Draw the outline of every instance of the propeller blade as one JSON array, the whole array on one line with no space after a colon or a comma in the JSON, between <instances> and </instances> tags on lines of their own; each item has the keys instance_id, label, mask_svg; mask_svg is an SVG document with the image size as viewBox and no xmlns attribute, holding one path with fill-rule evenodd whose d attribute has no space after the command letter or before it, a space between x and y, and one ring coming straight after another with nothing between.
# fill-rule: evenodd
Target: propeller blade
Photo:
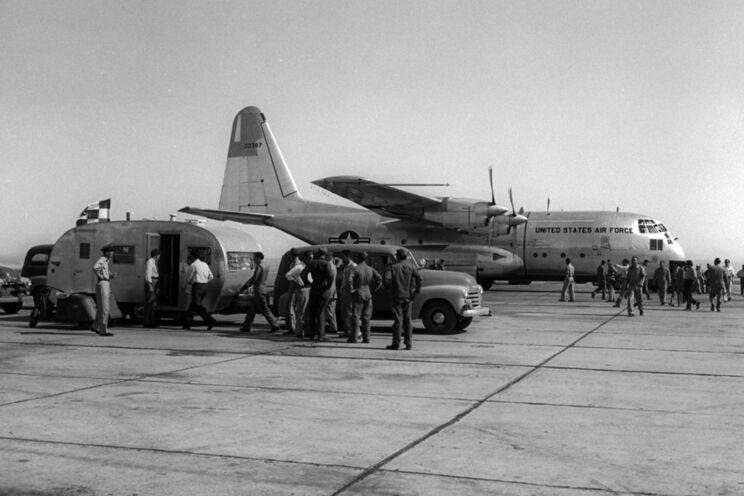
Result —
<instances>
[{"instance_id":1,"label":"propeller blade","mask_svg":"<svg viewBox=\"0 0 744 496\"><path fill-rule=\"evenodd\" d=\"M510 186L509 189L509 197L512 209L512 215L515 215L516 213L513 200L512 188Z\"/></svg>"},{"instance_id":2,"label":"propeller blade","mask_svg":"<svg viewBox=\"0 0 744 496\"><path fill-rule=\"evenodd\" d=\"M489 180L491 191L491 205L495 205L495 198L493 180L493 173L492 166L489 166Z\"/></svg>"}]
</instances>

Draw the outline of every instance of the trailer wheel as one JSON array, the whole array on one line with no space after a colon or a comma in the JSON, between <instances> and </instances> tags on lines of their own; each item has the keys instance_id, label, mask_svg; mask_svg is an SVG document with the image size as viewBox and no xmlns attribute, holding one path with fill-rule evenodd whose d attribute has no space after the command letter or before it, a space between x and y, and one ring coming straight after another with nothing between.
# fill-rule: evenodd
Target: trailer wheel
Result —
<instances>
[{"instance_id":1,"label":"trailer wheel","mask_svg":"<svg viewBox=\"0 0 744 496\"><path fill-rule=\"evenodd\" d=\"M431 332L444 333L452 332L455 328L457 319L457 315L451 305L445 301L433 301L426 304L421 313L421 317L426 329Z\"/></svg>"},{"instance_id":2,"label":"trailer wheel","mask_svg":"<svg viewBox=\"0 0 744 496\"><path fill-rule=\"evenodd\" d=\"M143 322L144 316L144 305L140 304L133 304L129 306L127 313L131 323L135 324L139 324Z\"/></svg>"},{"instance_id":3,"label":"trailer wheel","mask_svg":"<svg viewBox=\"0 0 744 496\"><path fill-rule=\"evenodd\" d=\"M18 312L21 308L23 304L21 303L23 302L18 302L14 303L7 303L0 305L6 314L14 314Z\"/></svg>"}]
</instances>

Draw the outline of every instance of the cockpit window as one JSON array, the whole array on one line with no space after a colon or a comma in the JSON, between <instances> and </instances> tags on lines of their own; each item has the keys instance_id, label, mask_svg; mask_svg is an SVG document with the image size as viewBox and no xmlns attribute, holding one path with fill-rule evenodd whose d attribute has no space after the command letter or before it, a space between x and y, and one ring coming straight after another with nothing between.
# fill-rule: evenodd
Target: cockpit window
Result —
<instances>
[{"instance_id":1,"label":"cockpit window","mask_svg":"<svg viewBox=\"0 0 744 496\"><path fill-rule=\"evenodd\" d=\"M650 219L638 219L638 231L643 234L647 233L651 234L662 233L666 232L666 228L661 224L657 224L654 220Z\"/></svg>"}]
</instances>

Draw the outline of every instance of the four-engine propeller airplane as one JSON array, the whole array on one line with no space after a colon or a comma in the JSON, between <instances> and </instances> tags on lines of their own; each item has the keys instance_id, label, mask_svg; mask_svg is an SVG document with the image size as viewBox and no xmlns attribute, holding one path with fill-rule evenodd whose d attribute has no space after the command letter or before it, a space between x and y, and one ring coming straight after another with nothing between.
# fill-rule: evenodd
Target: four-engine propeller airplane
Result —
<instances>
[{"instance_id":1,"label":"four-engine propeller airplane","mask_svg":"<svg viewBox=\"0 0 744 496\"><path fill-rule=\"evenodd\" d=\"M419 195L397 188L404 185L381 184L356 176L335 176L312 181L318 186L358 204L359 208L306 200L301 195L264 116L257 107L247 107L238 113L233 123L220 201L218 210L184 207L179 211L219 220L228 220L248 224L272 226L310 244L334 243L381 243L406 245L419 257L430 259L445 259L447 268L473 274L486 289L496 280L522 282L563 279L566 257L572 258L577 282L593 280L600 260L609 259L616 262L634 255L652 262L684 260L683 249L661 223L648 216L630 213L598 211L534 212L525 213L515 211L510 188L511 210L495 203L491 170L491 201Z\"/></svg>"}]
</instances>

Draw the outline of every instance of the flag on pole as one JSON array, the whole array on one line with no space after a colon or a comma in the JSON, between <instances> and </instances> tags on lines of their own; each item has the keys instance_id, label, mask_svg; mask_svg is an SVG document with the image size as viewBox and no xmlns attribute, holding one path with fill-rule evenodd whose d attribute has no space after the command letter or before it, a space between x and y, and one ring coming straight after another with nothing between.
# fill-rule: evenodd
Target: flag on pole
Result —
<instances>
[{"instance_id":1,"label":"flag on pole","mask_svg":"<svg viewBox=\"0 0 744 496\"><path fill-rule=\"evenodd\" d=\"M89 223L104 222L110 221L110 199L106 199L87 205L78 218L76 224L77 226Z\"/></svg>"}]
</instances>

